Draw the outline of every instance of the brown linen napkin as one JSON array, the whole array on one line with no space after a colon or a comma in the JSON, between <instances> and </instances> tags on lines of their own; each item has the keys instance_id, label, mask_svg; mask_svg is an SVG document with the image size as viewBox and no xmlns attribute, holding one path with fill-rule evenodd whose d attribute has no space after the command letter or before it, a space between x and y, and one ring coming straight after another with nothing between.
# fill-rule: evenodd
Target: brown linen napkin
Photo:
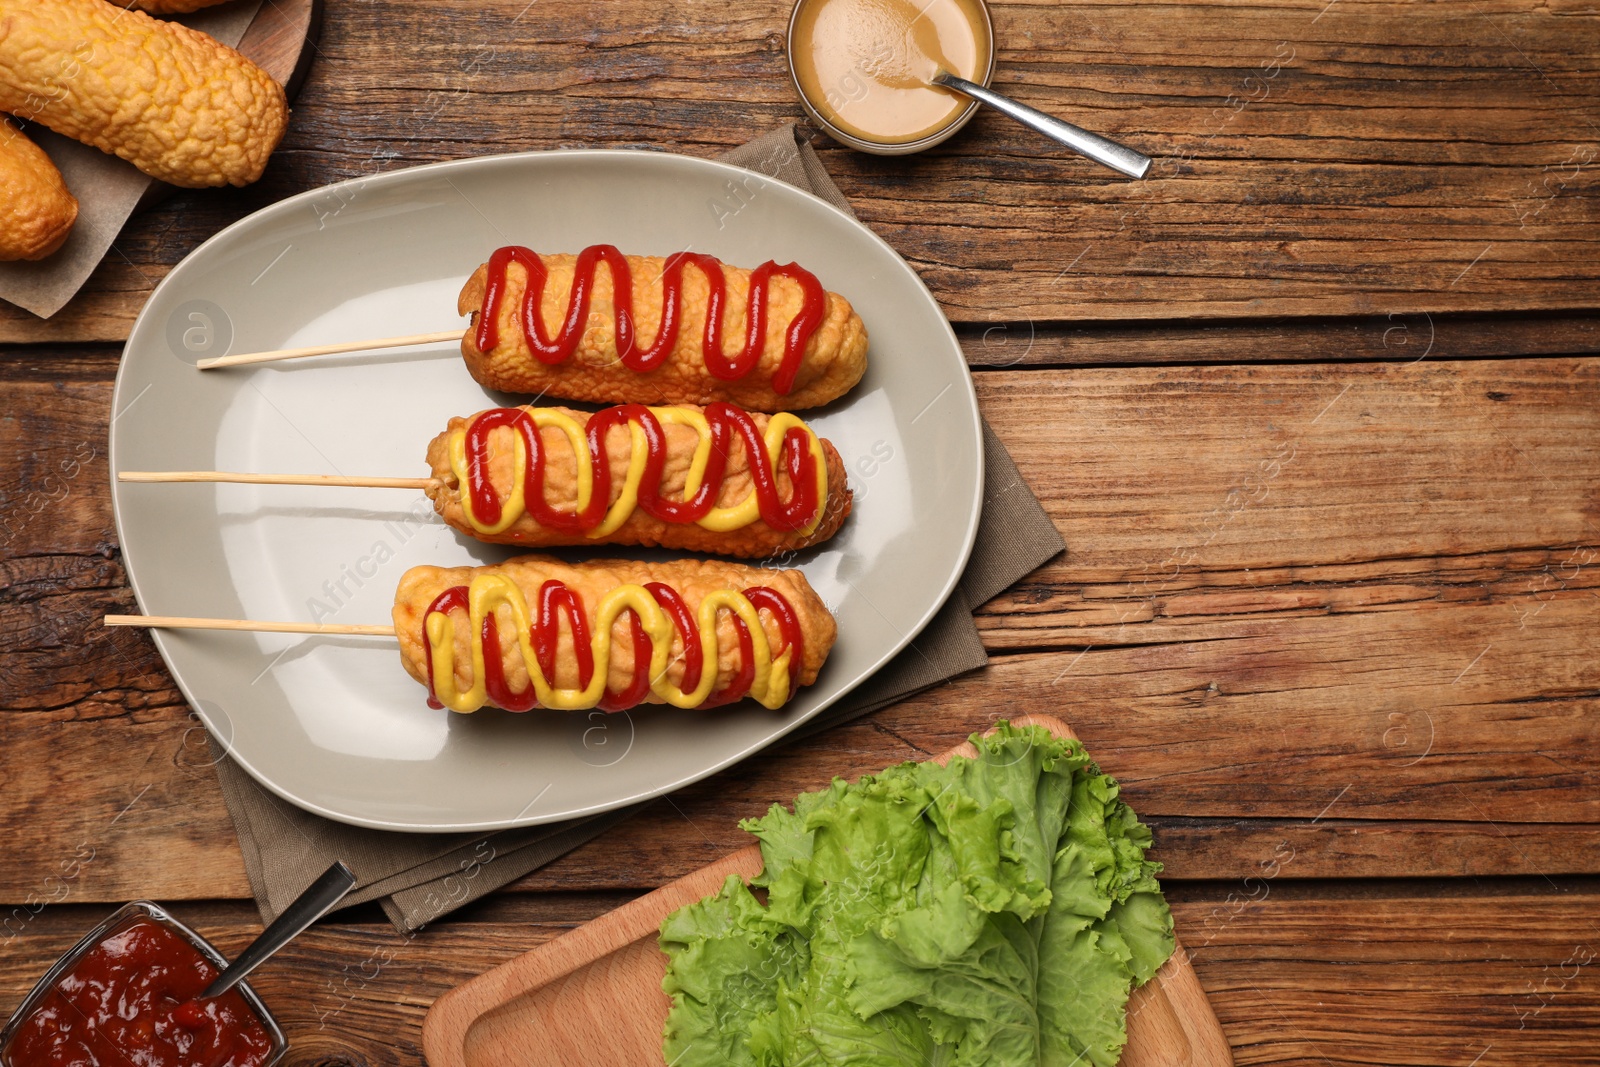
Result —
<instances>
[{"instance_id":1,"label":"brown linen napkin","mask_svg":"<svg viewBox=\"0 0 1600 1067\"><path fill-rule=\"evenodd\" d=\"M593 838L638 809L631 807L592 818L488 834L406 834L351 827L304 812L268 793L234 763L213 738L212 749L224 798L238 831L247 873L264 921L269 921L336 859L343 859L358 875L358 887L346 901L351 904L377 899L401 933L410 933L449 912L544 865ZM956 592L910 646L845 699L807 723L793 736L802 737L867 714L988 662L972 614L972 607L986 602L1063 550L1066 544L1021 476L1005 447L984 424L985 494L974 551ZM850 207L791 123L720 158L792 184L848 211Z\"/></svg>"},{"instance_id":2,"label":"brown linen napkin","mask_svg":"<svg viewBox=\"0 0 1600 1067\"><path fill-rule=\"evenodd\" d=\"M77 293L104 257L155 180L121 159L36 125L28 131L55 164L81 209L64 247L40 262L0 262L0 297L42 318L50 318ZM237 46L261 7L263 0L236 0L232 3L170 19L205 33L229 47Z\"/></svg>"}]
</instances>

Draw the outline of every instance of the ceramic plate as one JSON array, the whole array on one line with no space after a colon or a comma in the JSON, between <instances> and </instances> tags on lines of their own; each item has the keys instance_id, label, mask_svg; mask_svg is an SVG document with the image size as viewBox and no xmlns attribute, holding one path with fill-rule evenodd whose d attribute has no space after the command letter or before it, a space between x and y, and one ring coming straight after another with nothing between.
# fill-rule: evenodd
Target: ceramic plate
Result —
<instances>
[{"instance_id":1,"label":"ceramic plate","mask_svg":"<svg viewBox=\"0 0 1600 1067\"><path fill-rule=\"evenodd\" d=\"M196 250L159 285L133 328L117 379L110 444L111 471L190 469L423 477L425 445L451 417L519 398L487 393L468 376L454 344L199 372L193 365L204 356L461 328L454 306L462 282L495 247L512 243L558 252L609 242L631 253L663 255L689 247L741 266L796 260L855 304L872 337L867 375L849 397L806 416L842 453L857 499L841 535L795 560L839 620L839 639L818 682L777 713L748 702L703 713L651 707L612 717L600 712L461 715L427 708L423 689L401 670L394 640L193 631L156 631L153 638L187 698L241 766L274 793L307 810L351 824L406 831L491 830L592 814L675 790L762 748L845 695L911 641L953 590L975 537L982 487L980 422L969 374L954 336L933 298L898 254L848 215L794 187L712 161L650 152L567 151L470 159L384 174L294 196L235 224ZM441 523L422 494L405 490L113 482L113 498L129 579L145 613L255 619L387 624L396 580L410 565L496 562L510 550L469 542Z\"/></svg>"}]
</instances>

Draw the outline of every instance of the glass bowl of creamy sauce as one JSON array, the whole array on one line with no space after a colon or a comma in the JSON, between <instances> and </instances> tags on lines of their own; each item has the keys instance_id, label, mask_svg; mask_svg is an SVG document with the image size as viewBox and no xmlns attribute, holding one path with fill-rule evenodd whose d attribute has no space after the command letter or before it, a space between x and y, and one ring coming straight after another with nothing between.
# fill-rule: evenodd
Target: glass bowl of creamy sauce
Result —
<instances>
[{"instance_id":1,"label":"glass bowl of creamy sauce","mask_svg":"<svg viewBox=\"0 0 1600 1067\"><path fill-rule=\"evenodd\" d=\"M984 0L799 0L791 16L787 39L789 67L806 113L831 137L858 150L881 155L906 155L942 142L962 127L976 110L977 103L930 82L940 69L988 86L993 73L995 53L991 20Z\"/></svg>"}]
</instances>

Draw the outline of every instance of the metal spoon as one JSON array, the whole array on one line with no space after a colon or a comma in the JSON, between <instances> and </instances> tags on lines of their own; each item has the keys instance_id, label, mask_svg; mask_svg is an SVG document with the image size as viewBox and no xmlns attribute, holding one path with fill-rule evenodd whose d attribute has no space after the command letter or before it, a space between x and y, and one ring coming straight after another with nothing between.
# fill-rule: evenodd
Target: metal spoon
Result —
<instances>
[{"instance_id":1,"label":"metal spoon","mask_svg":"<svg viewBox=\"0 0 1600 1067\"><path fill-rule=\"evenodd\" d=\"M1091 159L1133 178L1142 178L1152 162L1149 157L1115 142L1011 99L941 68L932 79L932 83L952 90L982 102Z\"/></svg>"},{"instance_id":2,"label":"metal spoon","mask_svg":"<svg viewBox=\"0 0 1600 1067\"><path fill-rule=\"evenodd\" d=\"M336 862L286 908L274 922L233 960L201 995L201 999L210 999L225 993L274 953L328 912L352 890L357 880L353 872L342 862Z\"/></svg>"}]
</instances>

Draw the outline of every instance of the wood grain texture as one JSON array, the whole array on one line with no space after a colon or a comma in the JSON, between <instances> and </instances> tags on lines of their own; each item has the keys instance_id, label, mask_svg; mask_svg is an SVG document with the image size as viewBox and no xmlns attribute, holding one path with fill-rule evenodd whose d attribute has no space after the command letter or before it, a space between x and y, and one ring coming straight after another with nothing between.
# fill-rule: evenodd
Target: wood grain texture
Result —
<instances>
[{"instance_id":1,"label":"wood grain texture","mask_svg":"<svg viewBox=\"0 0 1600 1067\"><path fill-rule=\"evenodd\" d=\"M419 1063L422 1015L443 992L667 881L749 845L735 821L824 781L941 750L1006 710L1062 712L1152 826L1179 932L1242 1065L1599 1065L1600 833L1595 745L1600 547L1597 363L1600 346L1596 177L1600 161L1600 4L1593 0L1251 0L1078 4L997 2L1001 89L1156 155L1151 178L1134 184L1059 152L995 114L934 151L899 161L861 156L819 138L820 155L866 223L909 258L953 319L990 418L1070 544L1070 552L979 612L993 667L862 721L768 752L654 805L601 838L423 933L402 938L369 906L299 938L255 980L291 1035L290 1065ZM144 635L103 630L100 614L133 609L111 520L104 453L115 348L144 302L172 266L220 228L291 193L407 165L503 151L603 146L715 154L798 116L780 38L790 0L723 5L553 0L327 0L327 23L283 146L255 187L177 195L132 222L77 300L47 324L0 304L0 826L0 1016L110 902L153 895L235 953L260 928L200 728Z\"/></svg>"},{"instance_id":2,"label":"wood grain texture","mask_svg":"<svg viewBox=\"0 0 1600 1067\"><path fill-rule=\"evenodd\" d=\"M268 0L247 29L236 50L249 58L285 87L287 97L293 103L313 61L323 13L323 0Z\"/></svg>"},{"instance_id":3,"label":"wood grain texture","mask_svg":"<svg viewBox=\"0 0 1600 1067\"><path fill-rule=\"evenodd\" d=\"M885 160L823 144L824 161L864 220L913 262L956 321L1032 323L1595 308L1599 73L1587 59L1600 49L1600 13L1581 3L1374 0L1090 4L996 3L999 88L1157 157L1150 177L1136 184L1068 155L998 115L982 114L955 140L911 159ZM136 221L81 296L44 329L14 308L0 316L0 340L121 340L154 283L204 238L258 206L336 180L489 151L575 147L657 148L710 156L800 115L782 56L786 0L759 0L742 6L452 0L330 0L316 64L297 104L288 138L257 187L222 195L185 195Z\"/></svg>"},{"instance_id":4,"label":"wood grain texture","mask_svg":"<svg viewBox=\"0 0 1600 1067\"><path fill-rule=\"evenodd\" d=\"M1592 1035L1600 1023L1594 916L1600 907L1600 886L1587 882L1439 885L1385 882L1368 888L1267 882L1265 888L1208 884L1169 890L1178 932L1240 1064L1306 1067L1433 1064L1486 1067L1595 1063ZM502 896L476 906L463 921L450 921L407 938L379 919L324 921L296 940L250 980L291 1038L287 1067L401 1065L422 1063L421 1024L428 1007L446 991L627 901L627 896L558 893ZM0 1013L15 1006L46 965L108 909L68 905L11 923L0 938ZM180 905L175 912L231 955L260 930L252 904L203 902Z\"/></svg>"},{"instance_id":5,"label":"wood grain texture","mask_svg":"<svg viewBox=\"0 0 1600 1067\"><path fill-rule=\"evenodd\" d=\"M1588 312L1560 312L1537 316L1493 314L1435 314L1423 312L1330 318L1271 318L1259 320L1122 322L1069 325L1054 323L963 323L956 327L966 358L974 368L1023 368L1088 365L1378 361L1401 364L1426 359L1437 361L1546 355L1574 355L1600 352L1600 315Z\"/></svg>"},{"instance_id":6,"label":"wood grain texture","mask_svg":"<svg viewBox=\"0 0 1600 1067\"><path fill-rule=\"evenodd\" d=\"M1239 878L1281 868L1284 878L1585 873L1600 869L1594 729L1600 674L1591 652L1600 608L1600 537L1595 536L1596 360L1560 359L1452 363L988 371L977 376L984 410L1070 543L1068 554L984 609L979 619L994 666L856 724L759 756L670 798L517 885L520 890L651 888L747 844L735 822L837 775L859 774L951 745L1008 709L1068 714L1153 828L1170 879ZM20 862L0 866L0 900L22 903L80 846L97 850L66 899L119 900L144 892L172 899L247 892L236 844L209 770L201 731L144 635L100 628L102 613L133 611L111 525L103 444L112 364L63 351L8 362L0 381L0 465L5 519L0 618L11 651L0 713L0 810ZM1294 454L1270 476L1260 466L1288 442Z\"/></svg>"},{"instance_id":7,"label":"wood grain texture","mask_svg":"<svg viewBox=\"0 0 1600 1067\"><path fill-rule=\"evenodd\" d=\"M1265 570L1287 580L1289 569L1312 564L1354 565L1381 559L1421 559L1595 544L1600 508L1592 476L1600 457L1600 362L1592 360L1155 369L979 375L980 404L1068 540L1069 553L1041 575L1069 573L1080 583L1133 584L1119 593L1150 593L1202 571ZM1013 593L1013 610L1038 589ZM1573 567L1586 569L1582 551Z\"/></svg>"}]
</instances>

